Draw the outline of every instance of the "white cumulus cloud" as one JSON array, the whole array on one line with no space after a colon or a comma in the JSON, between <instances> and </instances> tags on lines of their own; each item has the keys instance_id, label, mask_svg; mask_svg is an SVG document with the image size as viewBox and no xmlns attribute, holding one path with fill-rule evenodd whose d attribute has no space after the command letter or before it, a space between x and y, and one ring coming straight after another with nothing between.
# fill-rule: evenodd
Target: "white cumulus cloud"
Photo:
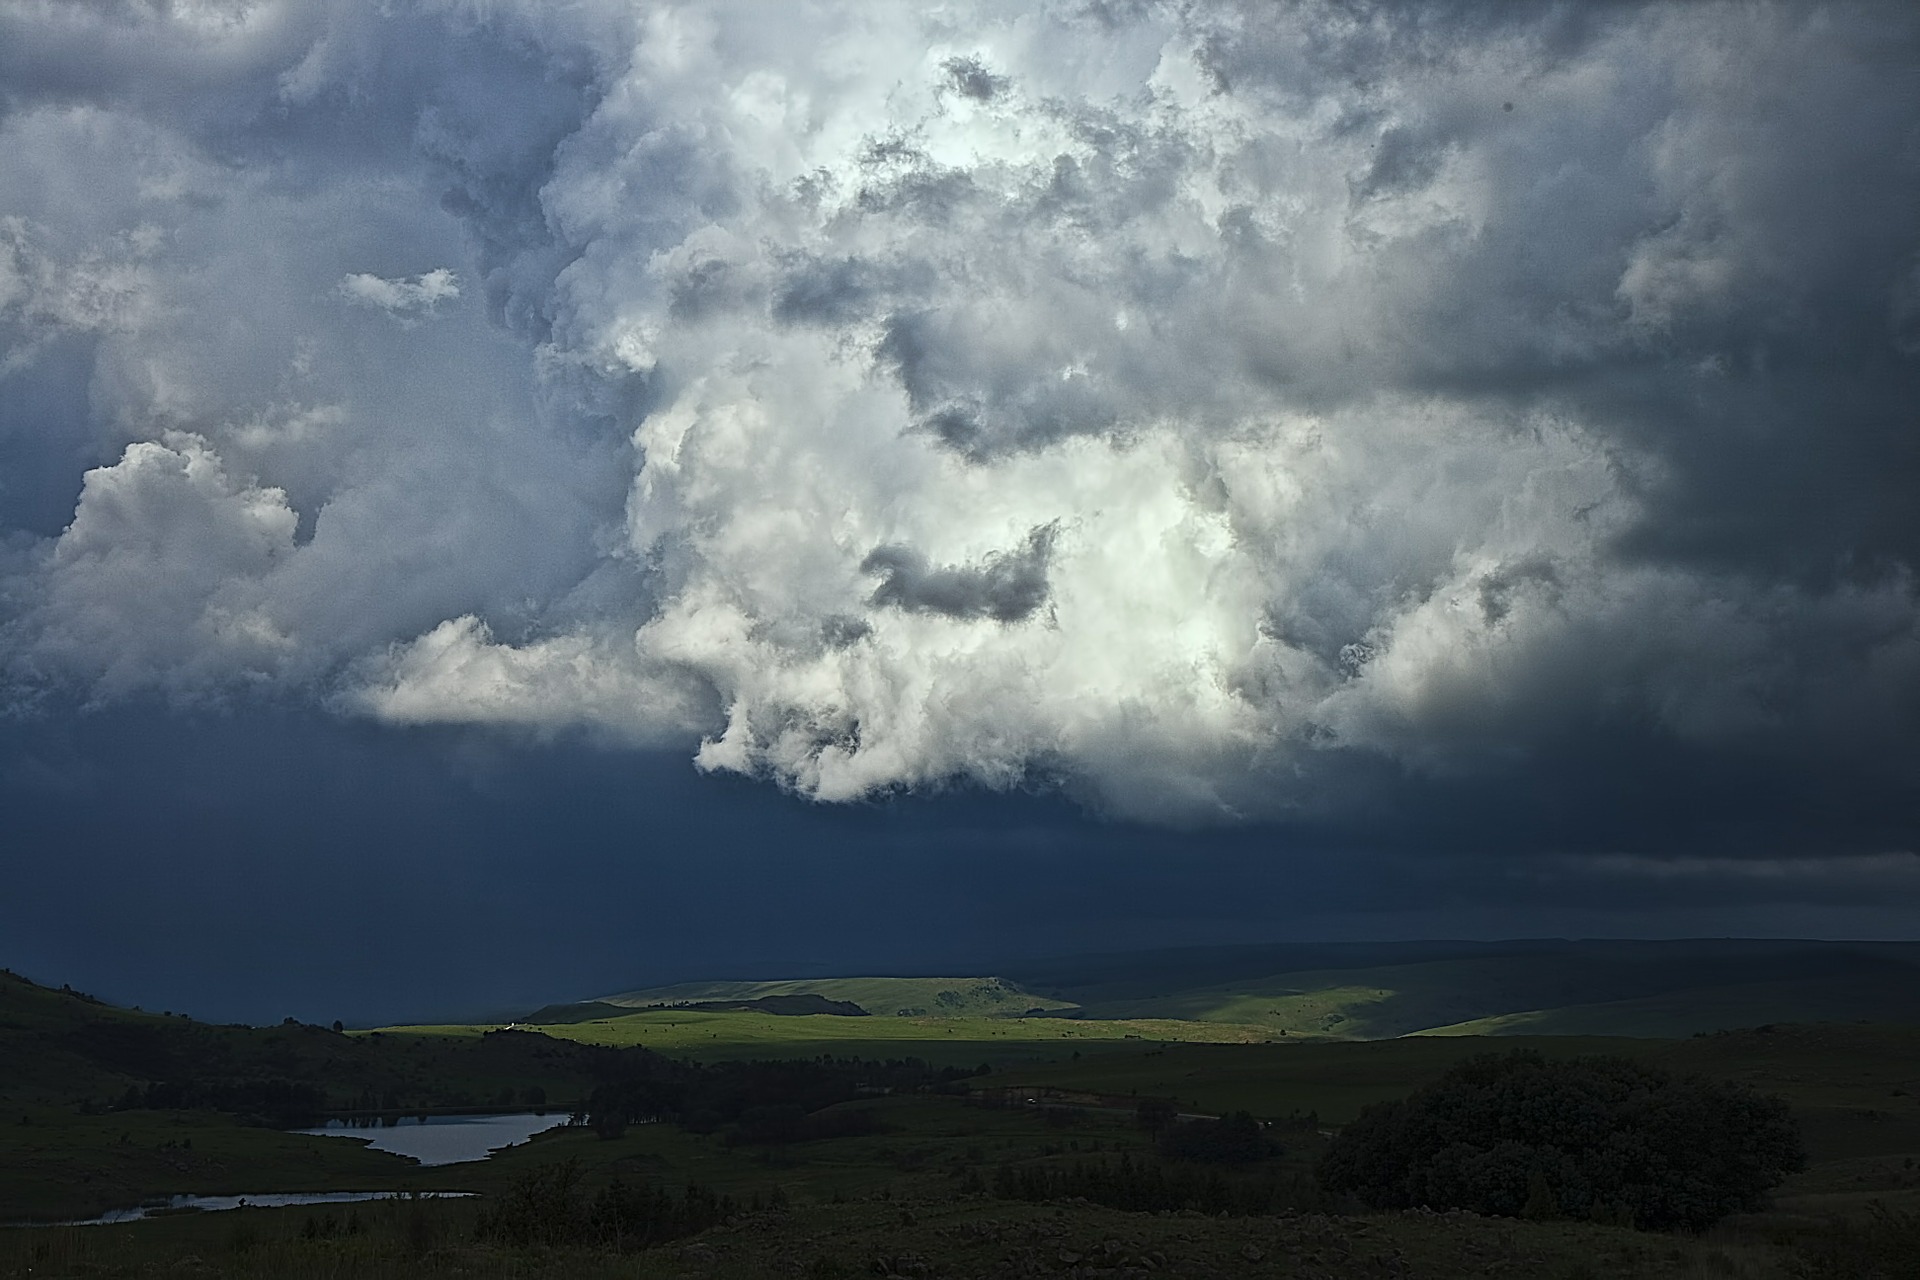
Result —
<instances>
[{"instance_id":1,"label":"white cumulus cloud","mask_svg":"<svg viewBox=\"0 0 1920 1280\"><path fill-rule=\"evenodd\" d=\"M339 295L352 303L381 310L406 322L423 314L432 315L441 302L461 296L457 276L449 268L437 268L416 276L389 279L363 272L346 275L336 288Z\"/></svg>"},{"instance_id":2,"label":"white cumulus cloud","mask_svg":"<svg viewBox=\"0 0 1920 1280\"><path fill-rule=\"evenodd\" d=\"M0 318L24 335L11 377L55 377L54 332L91 335L84 394L96 453L73 523L18 578L8 644L36 668L118 689L278 682L395 723L473 722L681 743L697 761L833 801L958 782L1063 786L1107 811L1177 822L1263 817L1339 803L1342 759L1433 778L1501 770L1598 726L1737 751L1914 749L1886 708L1915 705L1918 672L1910 460L1889 433L1916 380L1907 318L1920 191L1907 130L1912 15L1869 4L1811 14L1719 5L1554 9L1048 3L430 5L404 15L285 2L232 26L163 21L150 61L114 26L120 81L77 91L24 72L0 131L39 167L98 168L105 211L0 182ZM115 188L117 140L75 134L83 110L148 118L142 183ZM71 16L7 20L51 59L73 40ZM371 328L331 297L399 320Z\"/></svg>"}]
</instances>

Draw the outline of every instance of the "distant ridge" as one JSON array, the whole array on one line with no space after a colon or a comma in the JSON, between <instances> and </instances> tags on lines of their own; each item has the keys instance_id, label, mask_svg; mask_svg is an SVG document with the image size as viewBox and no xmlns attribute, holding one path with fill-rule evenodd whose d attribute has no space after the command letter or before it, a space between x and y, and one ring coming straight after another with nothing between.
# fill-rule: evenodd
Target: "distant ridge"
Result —
<instances>
[{"instance_id":1,"label":"distant ridge","mask_svg":"<svg viewBox=\"0 0 1920 1280\"><path fill-rule=\"evenodd\" d=\"M1578 940L1528 939L1492 942L1433 941L1208 948L1069 958L1014 969L1016 979L1036 991L1075 1002L1089 1018L1176 1018L1270 1026L1285 1033L1373 1039L1420 1033L1674 1036L1778 1022L1842 1019L1920 1023L1920 942L1845 942L1787 939Z\"/></svg>"},{"instance_id":2,"label":"distant ridge","mask_svg":"<svg viewBox=\"0 0 1920 1280\"><path fill-rule=\"evenodd\" d=\"M1612 1035L1670 1037L1775 1023L1830 1020L1920 1023L1920 942L1845 942L1787 939L1576 940L1523 939L1488 942L1448 940L1181 948L1067 957L1017 966L1001 977L870 977L685 983L626 992L563 1010L553 1021L580 1021L675 1006L799 1013L832 1011L805 1003L778 1010L762 1002L800 997L853 1006L878 1017L1044 1017L1103 1021L1150 1020L1227 1024L1278 1037L1377 1039L1413 1035Z\"/></svg>"},{"instance_id":3,"label":"distant ridge","mask_svg":"<svg viewBox=\"0 0 1920 1280\"><path fill-rule=\"evenodd\" d=\"M686 1001L648 1007L683 1009L705 1012L756 1012L784 1016L830 1015L868 1017L868 1011L850 1001L832 1000L815 993L771 995L751 999ZM565 1025L631 1015L636 1008L602 1001L588 1001L575 1004L550 1005L517 1020L524 1025Z\"/></svg>"},{"instance_id":4,"label":"distant ridge","mask_svg":"<svg viewBox=\"0 0 1920 1280\"><path fill-rule=\"evenodd\" d=\"M1072 1008L1072 1002L1039 995L1008 979L992 976L926 977L858 976L841 978L696 982L641 989L602 997L591 1003L617 1007L627 1012L648 1008L729 1005L808 997L838 1005L850 1005L869 1016L890 1017L1020 1016L1035 1011L1053 1012ZM852 1010L812 1008L808 1012L848 1012ZM763 1007L764 1012L784 1012L789 1010Z\"/></svg>"}]
</instances>

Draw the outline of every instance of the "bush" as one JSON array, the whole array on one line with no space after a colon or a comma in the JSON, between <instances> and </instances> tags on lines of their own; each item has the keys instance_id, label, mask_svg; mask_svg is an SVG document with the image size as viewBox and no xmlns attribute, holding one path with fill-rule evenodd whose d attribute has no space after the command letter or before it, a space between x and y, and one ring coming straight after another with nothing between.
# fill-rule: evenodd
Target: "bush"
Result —
<instances>
[{"instance_id":1,"label":"bush","mask_svg":"<svg viewBox=\"0 0 1920 1280\"><path fill-rule=\"evenodd\" d=\"M517 1178L503 1194L483 1207L476 1229L479 1238L521 1247L567 1245L581 1242L589 1233L588 1212L580 1194L581 1169L576 1160L538 1165Z\"/></svg>"},{"instance_id":2,"label":"bush","mask_svg":"<svg viewBox=\"0 0 1920 1280\"><path fill-rule=\"evenodd\" d=\"M731 1217L736 1211L732 1200L697 1184L689 1184L678 1198L650 1183L628 1183L617 1177L590 1200L581 1192L582 1171L575 1160L537 1166L521 1176L500 1197L484 1206L475 1231L480 1239L517 1247L610 1245L621 1248L641 1248L696 1234Z\"/></svg>"},{"instance_id":3,"label":"bush","mask_svg":"<svg viewBox=\"0 0 1920 1280\"><path fill-rule=\"evenodd\" d=\"M1818 1238L1805 1245L1789 1273L1801 1280L1884 1280L1920 1274L1920 1212L1895 1210L1878 1201L1869 1205L1865 1221L1832 1223Z\"/></svg>"},{"instance_id":4,"label":"bush","mask_svg":"<svg viewBox=\"0 0 1920 1280\"><path fill-rule=\"evenodd\" d=\"M1800 1138L1783 1102L1738 1086L1694 1077L1678 1078L1655 1068L1612 1057L1548 1062L1533 1052L1473 1059L1405 1100L1369 1107L1337 1137L1319 1166L1322 1184L1329 1193L1351 1193L1373 1208L1460 1208L1501 1216L1577 1217L1657 1229L1700 1230L1730 1213L1763 1208L1766 1192L1805 1163Z\"/></svg>"},{"instance_id":5,"label":"bush","mask_svg":"<svg viewBox=\"0 0 1920 1280\"><path fill-rule=\"evenodd\" d=\"M1256 1162L1280 1154L1280 1147L1267 1137L1261 1124L1244 1110L1224 1117L1176 1123L1161 1132L1155 1146L1163 1157L1200 1163L1239 1164Z\"/></svg>"},{"instance_id":6,"label":"bush","mask_svg":"<svg viewBox=\"0 0 1920 1280\"><path fill-rule=\"evenodd\" d=\"M751 1107L741 1114L733 1131L725 1136L726 1145L755 1144L779 1144L871 1135L883 1131L872 1110L863 1108L835 1108L809 1113L794 1105Z\"/></svg>"}]
</instances>

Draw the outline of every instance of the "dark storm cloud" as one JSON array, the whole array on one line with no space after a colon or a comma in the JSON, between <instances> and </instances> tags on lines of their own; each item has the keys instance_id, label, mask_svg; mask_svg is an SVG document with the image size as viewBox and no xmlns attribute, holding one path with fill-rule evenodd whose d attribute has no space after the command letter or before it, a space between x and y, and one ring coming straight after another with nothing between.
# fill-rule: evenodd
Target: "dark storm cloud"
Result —
<instances>
[{"instance_id":1,"label":"dark storm cloud","mask_svg":"<svg viewBox=\"0 0 1920 1280\"><path fill-rule=\"evenodd\" d=\"M934 613L957 619L990 619L1005 623L1025 621L1047 602L1047 565L1057 528L1048 526L1033 529L1017 551L992 553L977 565L934 567L913 548L893 546L874 549L862 563L862 571L881 575L883 580L870 597L872 605Z\"/></svg>"},{"instance_id":2,"label":"dark storm cloud","mask_svg":"<svg viewBox=\"0 0 1920 1280\"><path fill-rule=\"evenodd\" d=\"M1632 91L1582 103L1527 88L1609 60L1596 46L1642 27L1650 41L1677 15L1658 6L1370 6L1305 50L1283 15L1258 12L1208 44L1210 61L1239 94L1298 93L1300 61L1375 85L1415 67L1484 66L1483 77L1399 120L1363 89L1354 125L1375 137L1358 199L1428 187L1447 158L1473 152L1502 195L1465 251L1444 255L1442 288L1410 297L1424 340L1366 375L1518 402L1550 398L1573 408L1587 425L1660 459L1646 518L1628 540L1633 552L1820 581L1840 571L1873 574L1915 563L1920 526L1908 497L1920 483L1920 444L1906 422L1920 387L1920 371L1888 319L1910 289L1920 217L1920 163L1910 137L1917 39L1910 13L1871 3L1831 11L1777 10L1760 23L1717 26L1728 41L1671 59L1672 76L1623 62L1608 67ZM1528 70L1502 79L1502 62Z\"/></svg>"},{"instance_id":3,"label":"dark storm cloud","mask_svg":"<svg viewBox=\"0 0 1920 1280\"><path fill-rule=\"evenodd\" d=\"M995 75L978 58L954 57L942 64L954 91L979 102L990 102L1008 89L1009 82L1006 77Z\"/></svg>"},{"instance_id":4,"label":"dark storm cloud","mask_svg":"<svg viewBox=\"0 0 1920 1280\"><path fill-rule=\"evenodd\" d=\"M535 747L449 730L405 733L300 715L192 716L125 706L28 724L0 723L0 805L9 817L8 893L0 896L0 963L39 979L212 1019L352 1021L492 1016L661 981L885 971L996 972L1020 961L1154 945L1420 937L1911 935L1920 882L1911 854L1808 857L1589 855L1427 844L1416 813L1399 836L1278 826L1181 833L1094 823L1057 798L963 792L850 806L813 806L739 779L693 776L674 758L556 743ZM1697 820L1752 814L1739 797L1712 792L1691 810ZM1513 807L1489 793L1483 832L1498 838Z\"/></svg>"},{"instance_id":5,"label":"dark storm cloud","mask_svg":"<svg viewBox=\"0 0 1920 1280\"><path fill-rule=\"evenodd\" d=\"M1042 447L1070 435L1099 433L1115 425L1121 415L1109 395L1086 378L1061 378L1057 367L1038 366L1027 334L1013 335L1024 341L1018 349L993 331L996 317L990 314L919 311L891 315L875 351L876 360L895 371L917 416L916 426L963 456L981 461L1006 452ZM1056 341L1053 353L1064 364L1072 361L1072 349Z\"/></svg>"},{"instance_id":6,"label":"dark storm cloud","mask_svg":"<svg viewBox=\"0 0 1920 1280\"><path fill-rule=\"evenodd\" d=\"M851 255L833 258L798 252L785 255L778 261L779 277L773 298L772 316L779 323L836 326L855 322L870 314L883 299L924 297L933 291L935 272L926 261L884 262Z\"/></svg>"},{"instance_id":7,"label":"dark storm cloud","mask_svg":"<svg viewBox=\"0 0 1920 1280\"><path fill-rule=\"evenodd\" d=\"M406 725L483 722L693 747L699 762L832 800L962 784L1059 787L1095 809L1174 824L1308 823L1320 848L1416 844L1597 855L1711 848L1724 857L1899 852L1920 766L1920 432L1919 20L1909 5L972 5L949 24L904 7L426 5L399 12L283 1L244 8L48 5L0 14L0 354L5 678L10 701L160 692L179 703L290 697Z\"/></svg>"}]
</instances>

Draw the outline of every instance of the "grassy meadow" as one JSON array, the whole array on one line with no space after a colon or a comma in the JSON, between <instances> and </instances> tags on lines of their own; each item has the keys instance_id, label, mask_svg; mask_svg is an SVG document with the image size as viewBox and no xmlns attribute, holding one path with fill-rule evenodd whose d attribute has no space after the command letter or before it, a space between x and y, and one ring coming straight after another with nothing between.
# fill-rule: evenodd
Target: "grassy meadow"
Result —
<instances>
[{"instance_id":1,"label":"grassy meadow","mask_svg":"<svg viewBox=\"0 0 1920 1280\"><path fill-rule=\"evenodd\" d=\"M815 995L858 1005L871 1016L911 1018L920 1017L1015 1016L1034 1010L1063 1010L1075 1007L1071 1001L1033 993L1006 979L995 976L931 977L870 976L846 978L681 983L600 997L598 1002L618 1007L641 1008L709 1002L753 1000L773 996Z\"/></svg>"},{"instance_id":2,"label":"grassy meadow","mask_svg":"<svg viewBox=\"0 0 1920 1280\"><path fill-rule=\"evenodd\" d=\"M762 1013L661 1008L574 1023L542 1025L537 1030L554 1038L586 1045L644 1048L667 1055L701 1061L721 1061L747 1057L809 1058L824 1055L872 1058L918 1057L943 1065L965 1066L1026 1060L1050 1060L1080 1050L1110 1051L1165 1041L1197 1040L1212 1043L1257 1043L1273 1037L1266 1029L1235 1024L1154 1019L1106 1021L971 1016L862 1018L827 1015L787 1016ZM490 1025L431 1025L382 1028L382 1034L433 1040L471 1038L497 1028Z\"/></svg>"},{"instance_id":3,"label":"grassy meadow","mask_svg":"<svg viewBox=\"0 0 1920 1280\"><path fill-rule=\"evenodd\" d=\"M1072 1023L1132 1022L1131 1032L1165 1040L1384 1039L1414 1034L1629 1036L1667 1038L1772 1023L1824 1021L1920 1022L1920 944L1741 940L1347 944L1212 948L1085 958L1023 968L1004 976L834 978L684 983L600 996L569 1017L561 1005L542 1012L541 1022L618 1018L624 1010L807 994L857 1005L875 1019L1018 1019L1036 1009ZM989 1040L1032 1037L1029 1031L986 1035ZM1193 1023L1229 1028L1211 1034ZM913 1035L889 1026L885 1037Z\"/></svg>"}]
</instances>

